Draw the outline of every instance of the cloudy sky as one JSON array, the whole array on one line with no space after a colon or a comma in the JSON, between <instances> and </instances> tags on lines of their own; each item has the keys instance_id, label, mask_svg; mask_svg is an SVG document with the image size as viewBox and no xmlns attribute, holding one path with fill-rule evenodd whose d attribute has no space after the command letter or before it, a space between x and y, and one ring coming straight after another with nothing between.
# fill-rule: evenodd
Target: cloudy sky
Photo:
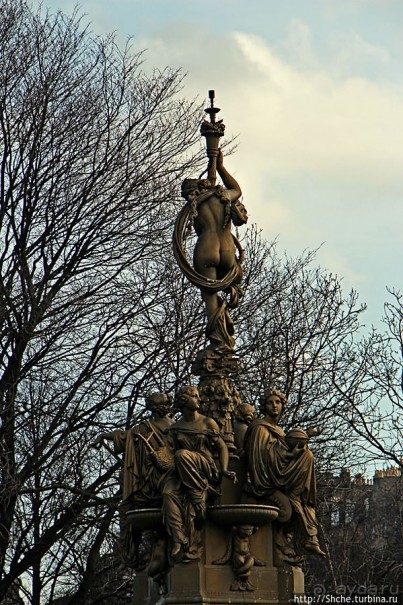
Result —
<instances>
[{"instance_id":1,"label":"cloudy sky","mask_svg":"<svg viewBox=\"0 0 403 605\"><path fill-rule=\"evenodd\" d=\"M260 226L268 239L278 238L279 248L292 256L322 244L317 260L324 268L343 277L346 289L355 288L368 306L366 324L377 323L383 312L387 285L402 290L403 223L403 1L394 0L80 0L79 7L94 33L116 32L121 42L131 35L135 49L147 49L145 57L147 67L181 67L186 74L184 95L204 99L209 89L216 89L216 100L229 133L238 135L239 148L226 165L241 184L251 220ZM43 5L70 13L77 2L68 0L44 0Z\"/></svg>"}]
</instances>

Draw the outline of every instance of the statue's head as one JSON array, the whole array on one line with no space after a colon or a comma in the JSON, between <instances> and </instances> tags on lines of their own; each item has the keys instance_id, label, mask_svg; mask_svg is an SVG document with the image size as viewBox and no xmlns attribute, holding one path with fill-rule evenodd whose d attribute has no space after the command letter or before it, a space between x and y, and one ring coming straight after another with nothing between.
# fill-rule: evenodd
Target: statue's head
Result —
<instances>
[{"instance_id":1,"label":"statue's head","mask_svg":"<svg viewBox=\"0 0 403 605\"><path fill-rule=\"evenodd\" d=\"M236 411L236 420L239 422L243 422L249 425L256 416L255 408L248 404L244 403L237 406Z\"/></svg>"},{"instance_id":2,"label":"statue's head","mask_svg":"<svg viewBox=\"0 0 403 605\"><path fill-rule=\"evenodd\" d=\"M153 416L162 417L167 415L172 405L173 400L171 396L161 392L149 394L146 398L146 409L150 411Z\"/></svg>"},{"instance_id":3,"label":"statue's head","mask_svg":"<svg viewBox=\"0 0 403 605\"><path fill-rule=\"evenodd\" d=\"M174 402L176 408L182 411L185 406L189 405L197 409L200 405L200 396L198 388L194 386L184 386L179 389L176 393Z\"/></svg>"},{"instance_id":4,"label":"statue's head","mask_svg":"<svg viewBox=\"0 0 403 605\"><path fill-rule=\"evenodd\" d=\"M182 196L189 201L191 201L206 190L208 190L212 188L211 182L207 179L195 179L187 178L182 182L181 191Z\"/></svg>"},{"instance_id":5,"label":"statue's head","mask_svg":"<svg viewBox=\"0 0 403 605\"><path fill-rule=\"evenodd\" d=\"M259 398L260 410L263 414L273 416L279 416L283 413L287 403L287 398L285 394L279 390L271 387L265 389L263 395Z\"/></svg>"},{"instance_id":6,"label":"statue's head","mask_svg":"<svg viewBox=\"0 0 403 605\"><path fill-rule=\"evenodd\" d=\"M236 530L235 530L237 534L240 538L246 538L252 536L255 530L254 526L247 524L244 524L236 526Z\"/></svg>"},{"instance_id":7,"label":"statue's head","mask_svg":"<svg viewBox=\"0 0 403 605\"><path fill-rule=\"evenodd\" d=\"M231 209L231 217L232 221L235 226L241 226L247 223L248 219L248 216L246 208L242 202L238 199L232 204Z\"/></svg>"}]
</instances>

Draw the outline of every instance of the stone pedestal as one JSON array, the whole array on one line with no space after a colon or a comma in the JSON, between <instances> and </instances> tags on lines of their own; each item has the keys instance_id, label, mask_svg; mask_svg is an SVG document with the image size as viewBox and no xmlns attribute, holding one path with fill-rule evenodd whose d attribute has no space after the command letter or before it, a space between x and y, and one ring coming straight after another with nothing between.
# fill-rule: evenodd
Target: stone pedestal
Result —
<instances>
[{"instance_id":1,"label":"stone pedestal","mask_svg":"<svg viewBox=\"0 0 403 605\"><path fill-rule=\"evenodd\" d=\"M159 585L152 580L147 574L145 570L137 573L133 581L133 605L156 605L164 602L161 594Z\"/></svg>"},{"instance_id":2,"label":"stone pedestal","mask_svg":"<svg viewBox=\"0 0 403 605\"><path fill-rule=\"evenodd\" d=\"M216 565L212 562L225 553L231 540L231 527L220 527L207 519L205 530L205 548L204 555L201 561L176 565L170 572L169 590L165 598L166 604L175 605L197 603L203 603L213 605L259 603L263 605L288 605L294 594L304 594L304 580L302 571L298 568L287 565L275 567L273 563L273 540L271 524L262 526L257 531L250 539L250 550L253 556L265 562L266 566L254 567L251 572L250 582L254 587L254 591L248 591L230 590L235 577L230 563L223 565Z\"/></svg>"},{"instance_id":3,"label":"stone pedestal","mask_svg":"<svg viewBox=\"0 0 403 605\"><path fill-rule=\"evenodd\" d=\"M177 564L170 573L168 579L168 592L165 596L160 594L158 585L144 572L140 572L133 581L133 605L183 605L196 603L214 605L246 604L277 605L289 605L293 595L300 595L304 593L304 579L302 571L298 568L289 566L276 567L270 566L253 568L251 576L251 583L256 587L254 592L231 591L229 588L233 581L234 575L230 565L223 566L209 565L201 561L185 564Z\"/></svg>"},{"instance_id":4,"label":"stone pedestal","mask_svg":"<svg viewBox=\"0 0 403 605\"><path fill-rule=\"evenodd\" d=\"M244 465L241 461L232 460L230 467L237 472L239 482L235 485L227 479L223 481L223 494L219 504L209 508L203 532L203 551L201 560L176 564L170 571L167 578L167 592L163 597L159 591L159 586L149 578L145 572L139 572L134 581L134 592L133 605L169 605L206 604L213 605L258 603L262 605L289 605L293 596L304 594L304 577L301 569L287 564L275 565L272 521L277 517L276 507L242 504L242 488L246 477ZM249 525L254 527L255 531L249 538L249 551L254 558L264 563L264 566L254 566L251 570L249 581L251 590L233 590L235 578L232 562L233 537L234 529L241 525ZM216 562L227 560L221 564Z\"/></svg>"}]
</instances>

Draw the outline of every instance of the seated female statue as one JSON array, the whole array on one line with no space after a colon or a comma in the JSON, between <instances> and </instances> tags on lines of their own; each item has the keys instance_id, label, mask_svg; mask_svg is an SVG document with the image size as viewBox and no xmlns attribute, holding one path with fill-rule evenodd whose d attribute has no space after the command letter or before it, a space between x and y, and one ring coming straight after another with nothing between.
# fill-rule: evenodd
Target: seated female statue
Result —
<instances>
[{"instance_id":1,"label":"seated female statue","mask_svg":"<svg viewBox=\"0 0 403 605\"><path fill-rule=\"evenodd\" d=\"M187 386L180 389L176 394L175 403L182 413L182 417L167 429L168 443L173 452L174 467L164 486L163 493L163 522L172 541L171 557L176 561L181 560L184 554L188 560L199 556L195 534L195 523L205 518L208 499L219 496L222 476L235 480L235 473L228 471L228 450L219 432L218 426L214 420L199 413L200 399L199 392L196 387ZM219 469L213 456L216 450L218 454Z\"/></svg>"},{"instance_id":2,"label":"seated female statue","mask_svg":"<svg viewBox=\"0 0 403 605\"><path fill-rule=\"evenodd\" d=\"M319 545L317 534L317 527L315 511L316 499L316 486L313 455L307 445L309 435L300 429L293 429L288 435L277 425L286 405L286 396L278 390L270 388L265 390L260 400L263 417L252 421L246 432L244 446L246 454L249 478L245 491L260 501L264 501L279 506L280 510L278 520L284 523L289 521L294 511L303 539L303 547L310 552L325 556Z\"/></svg>"}]
</instances>

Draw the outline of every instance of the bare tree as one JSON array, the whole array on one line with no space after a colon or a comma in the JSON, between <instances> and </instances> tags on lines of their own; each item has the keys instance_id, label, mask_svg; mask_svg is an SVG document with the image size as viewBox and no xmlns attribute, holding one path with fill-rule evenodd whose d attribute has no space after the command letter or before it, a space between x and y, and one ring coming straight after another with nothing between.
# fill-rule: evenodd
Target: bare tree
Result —
<instances>
[{"instance_id":1,"label":"bare tree","mask_svg":"<svg viewBox=\"0 0 403 605\"><path fill-rule=\"evenodd\" d=\"M350 355L349 364L345 366L344 371L334 375L333 383L347 404L346 409L348 413L343 418L354 432L365 450L367 460L388 462L403 468L403 296L399 291L389 290L391 300L384 305L385 314L383 319L384 331L373 328L370 334L362 339Z\"/></svg>"},{"instance_id":2,"label":"bare tree","mask_svg":"<svg viewBox=\"0 0 403 605\"><path fill-rule=\"evenodd\" d=\"M346 465L357 452L353 448L355 438L342 419L347 402L334 384L334 376L339 376L350 363L351 352L360 340L361 317L366 305L359 304L357 292L344 293L341 282L337 277L315 266L315 251L307 251L295 259L278 257L275 243L268 244L255 229L251 229L246 239L247 255L244 287L245 295L237 320L239 324L239 351L242 367L239 377L239 384L244 398L250 403L256 402L265 385L274 384L290 396L284 420L287 425L314 426L323 433L311 445L318 454L318 462L337 469ZM352 378L352 384L359 390L359 382Z\"/></svg>"},{"instance_id":3,"label":"bare tree","mask_svg":"<svg viewBox=\"0 0 403 605\"><path fill-rule=\"evenodd\" d=\"M165 252L179 177L198 161L194 147L200 115L199 107L178 98L181 82L180 73L168 70L147 76L141 71L142 54L132 54L129 47L120 50L112 37L95 38L82 27L76 13L71 18L59 13L54 17L33 12L25 0L1 0L0 53L0 194L1 266L0 289L0 468L0 542L1 564L0 599L18 576L30 581L30 602L41 603L45 594L54 595L56 583L69 585L76 580L68 576L74 568L81 577L86 576L77 562L79 550L68 545L69 536L89 537L82 541L101 551L109 512L104 504L113 505L116 486L113 469L100 469L98 460L86 454L90 438L114 417L114 423L129 421L140 395L153 385L153 367L162 360L145 318L155 311L162 295L159 277L149 266Z\"/></svg>"}]
</instances>

